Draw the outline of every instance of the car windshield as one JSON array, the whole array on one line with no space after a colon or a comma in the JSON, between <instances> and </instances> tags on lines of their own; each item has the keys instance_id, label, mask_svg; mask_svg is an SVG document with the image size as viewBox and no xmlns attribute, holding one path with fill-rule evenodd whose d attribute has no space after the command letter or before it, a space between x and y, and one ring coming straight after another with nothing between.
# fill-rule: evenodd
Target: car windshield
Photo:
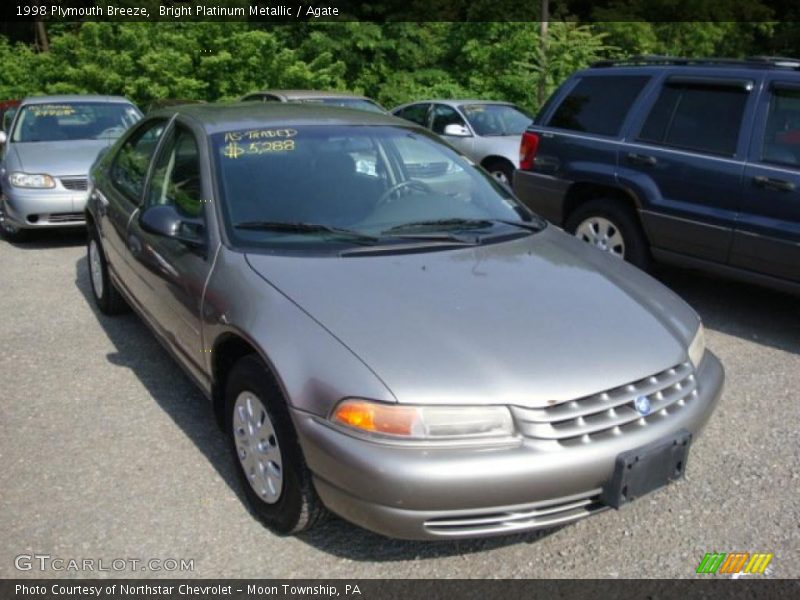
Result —
<instances>
[{"instance_id":1,"label":"car windshield","mask_svg":"<svg viewBox=\"0 0 800 600\"><path fill-rule=\"evenodd\" d=\"M319 103L329 105L368 111L370 112L383 113L387 112L379 105L371 100L357 98L335 97L327 97L323 98L311 98L299 100L304 103Z\"/></svg>"},{"instance_id":2,"label":"car windshield","mask_svg":"<svg viewBox=\"0 0 800 600\"><path fill-rule=\"evenodd\" d=\"M401 238L451 239L453 232L479 230L527 235L541 223L488 175L429 133L392 126L359 126L313 125L228 131L211 136L221 189L226 228L233 243L242 245L374 243Z\"/></svg>"},{"instance_id":3,"label":"car windshield","mask_svg":"<svg viewBox=\"0 0 800 600\"><path fill-rule=\"evenodd\" d=\"M31 104L21 107L12 137L13 142L44 142L117 138L129 127L138 121L141 114L132 104L104 102L55 102L51 103Z\"/></svg>"},{"instance_id":4,"label":"car windshield","mask_svg":"<svg viewBox=\"0 0 800 600\"><path fill-rule=\"evenodd\" d=\"M467 104L460 107L476 134L482 136L521 135L532 122L533 118L515 106L499 104Z\"/></svg>"}]
</instances>

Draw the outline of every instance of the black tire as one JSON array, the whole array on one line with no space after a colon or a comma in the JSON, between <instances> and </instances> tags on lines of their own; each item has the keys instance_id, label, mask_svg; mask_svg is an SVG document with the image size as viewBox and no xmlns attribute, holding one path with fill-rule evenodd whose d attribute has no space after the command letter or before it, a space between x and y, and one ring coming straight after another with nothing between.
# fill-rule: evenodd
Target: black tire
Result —
<instances>
[{"instance_id":1,"label":"black tire","mask_svg":"<svg viewBox=\"0 0 800 600\"><path fill-rule=\"evenodd\" d=\"M127 303L111 280L103 247L95 227L90 224L86 226L88 231L87 242L87 264L89 271L89 277L92 294L96 305L103 314L110 316L122 314L131 310ZM101 286L96 286L93 274L93 244L95 245L99 267L99 273L101 281Z\"/></svg>"},{"instance_id":2,"label":"black tire","mask_svg":"<svg viewBox=\"0 0 800 600\"><path fill-rule=\"evenodd\" d=\"M510 187L513 182L514 167L509 161L501 159L489 159L484 164L484 168L497 179L502 182L501 176L505 178L505 184Z\"/></svg>"},{"instance_id":3,"label":"black tire","mask_svg":"<svg viewBox=\"0 0 800 600\"><path fill-rule=\"evenodd\" d=\"M567 217L565 224L565 230L575 236L578 229L584 222L598 217L609 221L622 237L624 245L623 259L645 271L649 268L651 260L648 243L634 211L617 200L609 199L596 199L582 204ZM577 236L591 244L591 241L582 236Z\"/></svg>"},{"instance_id":4,"label":"black tire","mask_svg":"<svg viewBox=\"0 0 800 600\"><path fill-rule=\"evenodd\" d=\"M319 498L313 485L311 474L307 466L283 395L262 360L255 355L248 355L239 360L233 367L227 378L225 393L225 431L241 485L250 506L257 517L266 527L281 535L296 534L312 528L325 518L327 511ZM268 503L257 494L246 474L238 455L234 419L234 411L237 398L245 392L250 392L261 402L273 429L281 460L282 488L276 501Z\"/></svg>"},{"instance_id":5,"label":"black tire","mask_svg":"<svg viewBox=\"0 0 800 600\"><path fill-rule=\"evenodd\" d=\"M12 243L22 243L28 241L30 238L30 232L28 229L18 228L10 224L3 219L0 223L0 232L3 238ZM0 210L2 210L1 206Z\"/></svg>"}]
</instances>

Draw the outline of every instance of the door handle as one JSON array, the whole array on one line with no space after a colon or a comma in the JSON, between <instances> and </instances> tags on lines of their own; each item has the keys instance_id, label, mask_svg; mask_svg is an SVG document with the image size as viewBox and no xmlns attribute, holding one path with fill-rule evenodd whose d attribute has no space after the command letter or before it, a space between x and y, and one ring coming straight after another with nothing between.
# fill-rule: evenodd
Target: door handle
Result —
<instances>
[{"instance_id":1,"label":"door handle","mask_svg":"<svg viewBox=\"0 0 800 600\"><path fill-rule=\"evenodd\" d=\"M779 179L775 179L764 176L756 176L752 179L757 186L778 191L794 191L796 186L793 182Z\"/></svg>"},{"instance_id":2,"label":"door handle","mask_svg":"<svg viewBox=\"0 0 800 600\"><path fill-rule=\"evenodd\" d=\"M627 154L628 161L634 164L638 164L642 165L651 166L657 164L657 159L652 156L633 153Z\"/></svg>"}]
</instances>

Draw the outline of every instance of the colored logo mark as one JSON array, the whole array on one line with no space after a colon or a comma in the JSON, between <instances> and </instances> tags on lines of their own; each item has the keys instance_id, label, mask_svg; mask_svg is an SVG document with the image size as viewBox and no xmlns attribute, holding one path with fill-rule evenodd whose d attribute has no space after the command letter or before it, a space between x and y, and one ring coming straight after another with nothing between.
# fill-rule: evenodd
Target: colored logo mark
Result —
<instances>
[{"instance_id":1,"label":"colored logo mark","mask_svg":"<svg viewBox=\"0 0 800 600\"><path fill-rule=\"evenodd\" d=\"M738 573L759 574L763 574L773 557L773 553L757 553L735 552L733 553L706 553L697 568L696 572L706 574L734 574Z\"/></svg>"}]
</instances>

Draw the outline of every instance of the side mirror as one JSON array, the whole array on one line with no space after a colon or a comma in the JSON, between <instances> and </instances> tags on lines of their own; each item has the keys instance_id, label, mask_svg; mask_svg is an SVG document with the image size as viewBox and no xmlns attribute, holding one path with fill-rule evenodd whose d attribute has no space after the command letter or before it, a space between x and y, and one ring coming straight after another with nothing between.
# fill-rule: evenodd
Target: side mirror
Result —
<instances>
[{"instance_id":1,"label":"side mirror","mask_svg":"<svg viewBox=\"0 0 800 600\"><path fill-rule=\"evenodd\" d=\"M471 135L469 131L466 126L460 124L452 123L445 126L444 135L448 136L459 137L468 137Z\"/></svg>"},{"instance_id":2,"label":"side mirror","mask_svg":"<svg viewBox=\"0 0 800 600\"><path fill-rule=\"evenodd\" d=\"M179 214L175 207L171 205L155 205L147 208L142 212L139 218L140 225L144 231L157 235L174 239L192 247L200 247L205 244L204 235L204 223L199 219L188 218Z\"/></svg>"},{"instance_id":3,"label":"side mirror","mask_svg":"<svg viewBox=\"0 0 800 600\"><path fill-rule=\"evenodd\" d=\"M0 145L4 145L7 141L7 133L4 131L0 130Z\"/></svg>"}]
</instances>

